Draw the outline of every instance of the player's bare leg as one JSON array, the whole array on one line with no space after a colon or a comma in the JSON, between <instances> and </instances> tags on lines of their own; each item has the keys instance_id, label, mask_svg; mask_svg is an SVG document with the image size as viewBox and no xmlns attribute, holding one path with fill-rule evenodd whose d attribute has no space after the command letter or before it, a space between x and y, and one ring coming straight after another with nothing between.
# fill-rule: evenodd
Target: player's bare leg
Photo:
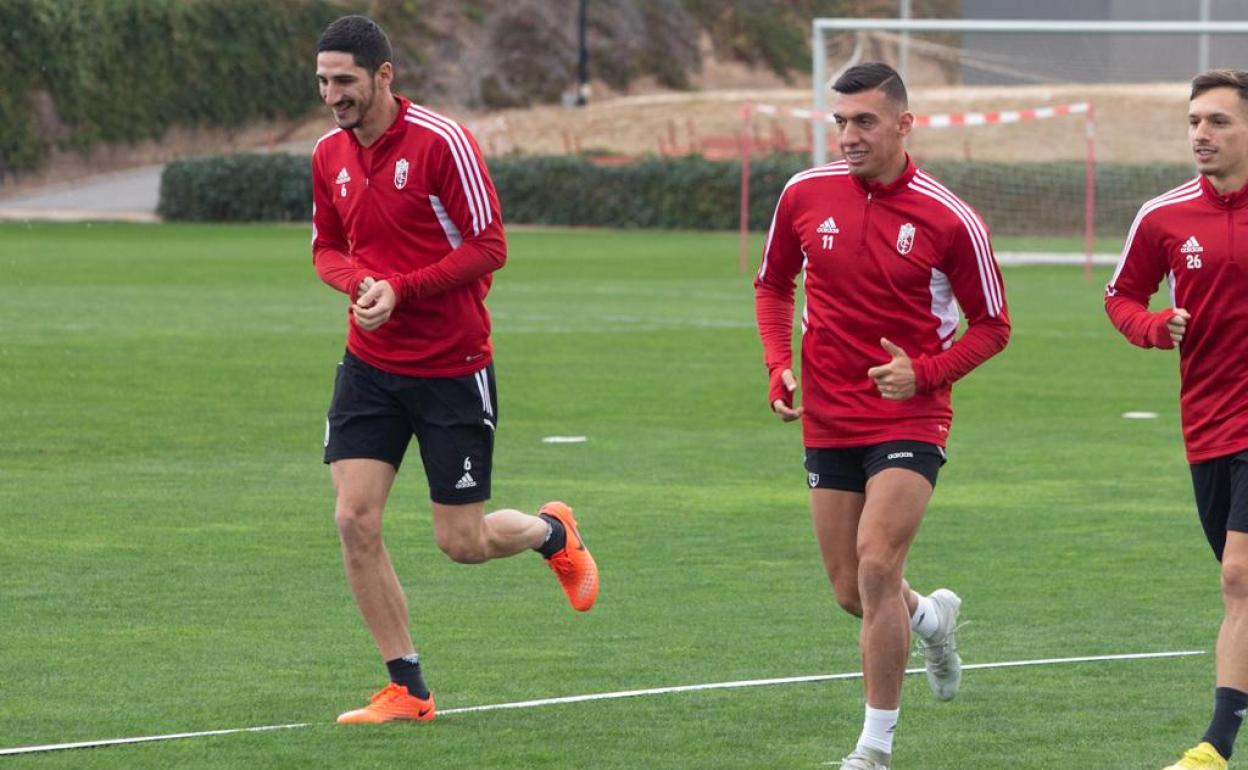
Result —
<instances>
[{"instance_id":1,"label":"player's bare leg","mask_svg":"<svg viewBox=\"0 0 1248 770\"><path fill-rule=\"evenodd\" d=\"M861 493L840 490L815 488L811 490L812 523L824 566L838 603L844 611L858 617L862 617L862 606L858 586L857 534L865 496Z\"/></svg>"},{"instance_id":2,"label":"player's bare leg","mask_svg":"<svg viewBox=\"0 0 1248 770\"><path fill-rule=\"evenodd\" d=\"M862 575L860 556L864 527L872 527L871 518L864 515L867 496L861 493L829 489L813 489L811 501L813 526L826 570L839 604L847 613L862 617L864 608L860 583ZM899 574L904 567L905 554L917 528L916 520L900 551L900 561L896 568L897 588L890 611L895 615L894 634L900 634L900 657L896 664L901 669L891 673L886 682L886 688L896 690L891 700L879 705L873 699L880 688L872 684L872 673L867 664L869 643L864 623L862 640L867 696L867 708L863 733L855 749L844 761L842 767L884 767L890 760L890 752L871 744L871 736L882 732L886 734L896 721L900 690L908 648L910 620L921 601ZM910 507L917 507L917 520L921 517L932 488L922 477L907 471L890 470L887 474L907 474L920 480L927 492L920 490ZM881 489L874 484L869 484L875 508L890 504L888 483ZM870 532L867 553L874 553L874 543L897 539L880 540L880 533Z\"/></svg>"},{"instance_id":3,"label":"player's bare leg","mask_svg":"<svg viewBox=\"0 0 1248 770\"><path fill-rule=\"evenodd\" d=\"M812 523L825 569L839 604L844 611L857 617L862 617L862 607L858 587L857 533L865 496L861 493L829 489L812 489ZM903 577L902 594L910 617L917 611L920 598Z\"/></svg>"},{"instance_id":4,"label":"player's bare leg","mask_svg":"<svg viewBox=\"0 0 1248 770\"><path fill-rule=\"evenodd\" d=\"M1221 567L1222 593L1225 615L1217 641L1217 685L1248 692L1248 533L1228 531Z\"/></svg>"},{"instance_id":5,"label":"player's bare leg","mask_svg":"<svg viewBox=\"0 0 1248 770\"><path fill-rule=\"evenodd\" d=\"M1225 614L1218 636L1216 650L1216 685L1214 714L1201 742L1166 770L1224 770L1232 752L1248 701L1248 632L1248 533L1228 531L1222 556L1221 573L1222 592Z\"/></svg>"},{"instance_id":6,"label":"player's bare leg","mask_svg":"<svg viewBox=\"0 0 1248 770\"><path fill-rule=\"evenodd\" d=\"M485 515L483 503L452 505L433 503L435 537L440 548L456 562L472 564L513 555L527 549L537 550L545 557L573 608L580 612L588 611L596 601L599 581L596 563L583 542L571 508L562 502L552 501L542 506L537 517L512 509L502 509Z\"/></svg>"},{"instance_id":7,"label":"player's bare leg","mask_svg":"<svg viewBox=\"0 0 1248 770\"><path fill-rule=\"evenodd\" d=\"M340 537L346 574L357 603L384 660L393 660L415 652L410 635L407 602L382 539L382 519L384 507L396 474L395 468L387 462L368 459L344 459L331 463L331 471L336 493L335 517Z\"/></svg>"},{"instance_id":8,"label":"player's bare leg","mask_svg":"<svg viewBox=\"0 0 1248 770\"><path fill-rule=\"evenodd\" d=\"M460 563L479 563L494 559L510 556L525 550L538 548L544 541L550 528L544 519L511 509L502 509L485 515L483 502L455 505L436 503L432 505L435 538L440 549L453 560Z\"/></svg>"},{"instance_id":9,"label":"player's bare leg","mask_svg":"<svg viewBox=\"0 0 1248 770\"><path fill-rule=\"evenodd\" d=\"M902 576L908 551L917 532L932 492L932 485L919 474L905 469L887 468L868 480L866 497L858 530L857 544L859 587L863 610L861 642L864 674L868 704L875 709L898 709L910 641L910 610L903 591L905 584Z\"/></svg>"}]
</instances>

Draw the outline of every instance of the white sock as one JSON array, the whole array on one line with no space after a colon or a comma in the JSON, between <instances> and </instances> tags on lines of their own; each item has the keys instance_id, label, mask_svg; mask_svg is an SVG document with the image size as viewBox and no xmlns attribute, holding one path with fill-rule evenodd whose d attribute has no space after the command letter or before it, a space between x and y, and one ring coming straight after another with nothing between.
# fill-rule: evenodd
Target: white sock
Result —
<instances>
[{"instance_id":1,"label":"white sock","mask_svg":"<svg viewBox=\"0 0 1248 770\"><path fill-rule=\"evenodd\" d=\"M875 709L867 705L865 710L864 727L857 744L857 749L870 748L891 755L893 739L899 716L899 709L888 710L880 709Z\"/></svg>"},{"instance_id":2,"label":"white sock","mask_svg":"<svg viewBox=\"0 0 1248 770\"><path fill-rule=\"evenodd\" d=\"M934 603L930 598L916 593L917 599L917 606L910 619L912 630L922 638L928 640L939 631L940 627L938 612Z\"/></svg>"}]
</instances>

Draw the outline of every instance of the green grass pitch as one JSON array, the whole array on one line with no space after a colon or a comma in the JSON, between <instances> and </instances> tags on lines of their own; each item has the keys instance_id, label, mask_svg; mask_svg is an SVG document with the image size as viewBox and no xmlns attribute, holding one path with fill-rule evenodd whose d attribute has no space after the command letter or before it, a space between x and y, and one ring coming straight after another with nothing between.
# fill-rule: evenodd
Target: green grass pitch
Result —
<instances>
[{"instance_id":1,"label":"green grass pitch","mask_svg":"<svg viewBox=\"0 0 1248 770\"><path fill-rule=\"evenodd\" d=\"M317 723L303 729L15 757L0 762L10 767L283 767L816 768L850 750L861 726L861 683L848 681L668 695L444 717L432 724L342 729L331 721L384 683L384 672L342 579L327 470L319 463L325 412L345 330L345 300L316 279L302 227L0 225L0 747L300 722ZM493 504L530 510L551 497L573 503L602 570L602 597L589 615L574 614L536 554L470 568L450 563L433 544L420 464L411 456L390 503L386 538L409 597L417 641L441 708L660 686L859 670L856 622L837 611L810 532L799 432L768 414L748 276L736 273L736 237L724 234L517 230L491 296L501 403ZM1211 648L1221 612L1216 568L1198 529L1179 434L1174 354L1130 348L1100 310L1105 269L1087 284L1078 268L1007 268L1004 272L1015 328L1010 348L957 386L950 456L907 570L920 591L949 584L964 596L966 662ZM955 702L935 703L920 676L907 680L894 770L1090 767L1155 770L1197 740L1209 714L1213 659L1205 657L969 672ZM542 444L550 434L588 436L586 444ZM1122 420L1127 410L1157 411L1159 420Z\"/></svg>"}]
</instances>

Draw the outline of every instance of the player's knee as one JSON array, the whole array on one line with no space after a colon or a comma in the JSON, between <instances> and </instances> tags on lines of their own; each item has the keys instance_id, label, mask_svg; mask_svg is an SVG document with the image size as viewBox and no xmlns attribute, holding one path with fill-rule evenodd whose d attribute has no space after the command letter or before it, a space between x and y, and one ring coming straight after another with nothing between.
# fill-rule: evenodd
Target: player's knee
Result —
<instances>
[{"instance_id":1,"label":"player's knee","mask_svg":"<svg viewBox=\"0 0 1248 770\"><path fill-rule=\"evenodd\" d=\"M844 587L838 585L834 586L834 590L838 604L843 611L854 616L861 617L863 613L861 599L856 584L852 588Z\"/></svg>"},{"instance_id":2,"label":"player's knee","mask_svg":"<svg viewBox=\"0 0 1248 770\"><path fill-rule=\"evenodd\" d=\"M467 537L454 535L438 535L437 540L439 548L453 561L463 564L478 564L487 560L487 551L484 543L478 538Z\"/></svg>"},{"instance_id":3,"label":"player's knee","mask_svg":"<svg viewBox=\"0 0 1248 770\"><path fill-rule=\"evenodd\" d=\"M862 548L858 555L858 582L860 590L864 593L898 591L900 587L901 575L900 563L894 554L886 549Z\"/></svg>"},{"instance_id":4,"label":"player's knee","mask_svg":"<svg viewBox=\"0 0 1248 770\"><path fill-rule=\"evenodd\" d=\"M344 501L340 501L335 510L335 521L342 541L349 550L375 548L381 545L381 516L379 511L374 511L365 506Z\"/></svg>"},{"instance_id":5,"label":"player's knee","mask_svg":"<svg viewBox=\"0 0 1248 770\"><path fill-rule=\"evenodd\" d=\"M1222 594L1226 599L1236 601L1248 601L1248 559L1224 560L1221 569Z\"/></svg>"}]
</instances>

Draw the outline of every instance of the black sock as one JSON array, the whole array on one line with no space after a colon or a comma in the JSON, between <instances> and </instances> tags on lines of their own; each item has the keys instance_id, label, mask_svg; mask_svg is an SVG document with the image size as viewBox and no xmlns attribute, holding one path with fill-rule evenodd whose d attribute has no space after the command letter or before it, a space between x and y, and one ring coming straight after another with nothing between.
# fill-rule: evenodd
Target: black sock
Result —
<instances>
[{"instance_id":1,"label":"black sock","mask_svg":"<svg viewBox=\"0 0 1248 770\"><path fill-rule=\"evenodd\" d=\"M1248 693L1225 687L1217 687L1215 691L1215 707L1211 722L1202 740L1211 744L1225 759L1229 759L1248 704Z\"/></svg>"},{"instance_id":2,"label":"black sock","mask_svg":"<svg viewBox=\"0 0 1248 770\"><path fill-rule=\"evenodd\" d=\"M564 548L566 543L566 531L561 521L554 517L544 513L539 513L538 516L549 524L551 531L547 541L535 549L547 560Z\"/></svg>"},{"instance_id":3,"label":"black sock","mask_svg":"<svg viewBox=\"0 0 1248 770\"><path fill-rule=\"evenodd\" d=\"M403 657L386 662L391 680L395 683L405 686L412 695L423 700L429 698L430 692L424 682L418 655L414 653Z\"/></svg>"}]
</instances>

